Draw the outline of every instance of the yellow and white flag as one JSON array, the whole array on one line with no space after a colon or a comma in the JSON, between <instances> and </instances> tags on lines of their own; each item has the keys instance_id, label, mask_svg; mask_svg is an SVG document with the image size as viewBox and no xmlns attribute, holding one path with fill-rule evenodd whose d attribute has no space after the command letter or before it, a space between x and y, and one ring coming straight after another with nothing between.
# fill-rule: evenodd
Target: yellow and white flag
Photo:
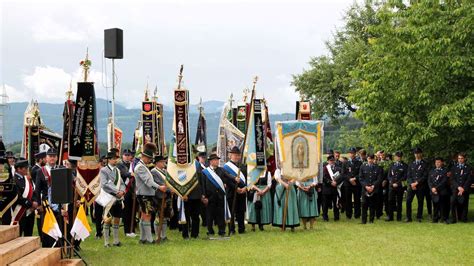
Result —
<instances>
[{"instance_id":1,"label":"yellow and white flag","mask_svg":"<svg viewBox=\"0 0 474 266\"><path fill-rule=\"evenodd\" d=\"M56 240L56 241L60 238L62 238L62 233L57 222L56 218L53 213L49 205L45 204L45 213L43 225L42 230L42 232L50 236Z\"/></svg>"},{"instance_id":2,"label":"yellow and white flag","mask_svg":"<svg viewBox=\"0 0 474 266\"><path fill-rule=\"evenodd\" d=\"M80 206L77 214L72 228L70 232L70 233L74 238L76 240L81 240L83 241L90 235L91 229L87 219L87 217L82 203Z\"/></svg>"}]
</instances>

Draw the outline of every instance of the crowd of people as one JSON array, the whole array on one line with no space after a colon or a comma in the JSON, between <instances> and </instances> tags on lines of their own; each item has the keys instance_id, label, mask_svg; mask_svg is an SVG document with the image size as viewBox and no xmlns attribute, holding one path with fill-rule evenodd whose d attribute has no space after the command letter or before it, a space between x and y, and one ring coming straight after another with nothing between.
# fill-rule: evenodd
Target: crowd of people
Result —
<instances>
[{"instance_id":1,"label":"crowd of people","mask_svg":"<svg viewBox=\"0 0 474 266\"><path fill-rule=\"evenodd\" d=\"M116 200L103 207L95 201L87 211L95 224L97 240L103 238L105 247L120 246L119 231L122 224L126 237L134 238L139 235L139 244L151 244L157 241L167 242L167 230L180 229L183 239L198 238L202 227L207 227L207 236L211 238L217 233L219 238L238 233L243 235L248 228L253 231L264 230L265 224L293 229L301 225L305 229L312 229L317 217L322 216L322 221L329 222L329 212L332 208L334 222L338 221L343 213L349 219L361 219L362 224L371 223L385 216L386 222L399 221L411 222L414 218L421 223L427 217L433 223L443 222L447 224L468 221L469 195L474 176L473 170L466 162L466 155L460 152L455 159L447 162L439 156L431 160L424 159L420 147L413 150L414 160L406 163L403 152L395 152L393 156L379 150L376 154L367 154L366 150L353 148L347 151L347 157L343 157L339 151L330 151L325 162L321 164L321 174L305 181L288 180L280 168L273 172L267 171L248 189L246 176L247 166L241 163L241 151L237 146L231 149L228 163L219 167L219 156L214 152L208 153L198 152L195 160L197 184L186 197L180 199L166 183L167 169L167 157L155 155L156 146L151 143L145 146L143 151L135 159L135 152L128 149L121 151L112 148L101 160L100 178L101 192L109 194ZM64 166L58 165L57 151L52 149L35 155L36 164L32 166L24 158L15 158L12 152L6 152L5 159L8 170L14 178L17 187L18 199L9 212L2 216L2 224L19 224L22 236L32 236L35 220L44 247L52 247L56 241L40 230L44 214L42 202L47 198L61 228L66 221L69 233L74 207L81 203L59 204L51 203L51 170L60 167L76 168L76 162L72 161ZM416 216L412 215L412 207L415 196L417 201ZM426 206L427 216L423 215Z\"/></svg>"}]
</instances>

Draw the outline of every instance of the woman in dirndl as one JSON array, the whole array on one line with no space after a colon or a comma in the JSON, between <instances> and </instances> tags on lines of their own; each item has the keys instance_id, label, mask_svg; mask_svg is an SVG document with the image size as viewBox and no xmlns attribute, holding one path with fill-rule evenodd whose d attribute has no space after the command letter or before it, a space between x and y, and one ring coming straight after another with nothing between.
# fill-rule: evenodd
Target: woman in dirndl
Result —
<instances>
[{"instance_id":1,"label":"woman in dirndl","mask_svg":"<svg viewBox=\"0 0 474 266\"><path fill-rule=\"evenodd\" d=\"M299 217L297 205L297 198L295 186L293 181L287 180L283 174L282 176L281 170L277 169L275 172L275 178L278 182L275 193L274 203L273 226L282 227L283 223L283 218L285 211L285 207L287 207L285 223L285 227L290 227L292 232L299 224ZM286 204L286 200L288 197L288 204Z\"/></svg>"},{"instance_id":2,"label":"woman in dirndl","mask_svg":"<svg viewBox=\"0 0 474 266\"><path fill-rule=\"evenodd\" d=\"M313 229L314 221L315 223L315 218L319 216L319 213L317 207L317 193L315 188L317 185L317 178L315 177L309 179L305 181L297 181L296 184L298 188L297 194L298 204L298 211L299 215L302 220L304 228L306 231L308 220L310 224L310 229Z\"/></svg>"},{"instance_id":3,"label":"woman in dirndl","mask_svg":"<svg viewBox=\"0 0 474 266\"><path fill-rule=\"evenodd\" d=\"M252 231L255 231L255 225L258 224L260 231L264 231L264 225L270 224L272 221L272 202L270 190L272 182L271 172L266 171L259 179L255 185L253 185L249 194L248 205L248 223L252 225Z\"/></svg>"}]
</instances>

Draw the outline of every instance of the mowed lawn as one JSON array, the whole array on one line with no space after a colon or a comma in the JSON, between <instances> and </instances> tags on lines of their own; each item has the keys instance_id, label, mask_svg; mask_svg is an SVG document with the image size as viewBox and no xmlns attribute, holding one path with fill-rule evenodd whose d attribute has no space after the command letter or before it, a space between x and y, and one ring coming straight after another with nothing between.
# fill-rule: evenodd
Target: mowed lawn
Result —
<instances>
[{"instance_id":1,"label":"mowed lawn","mask_svg":"<svg viewBox=\"0 0 474 266\"><path fill-rule=\"evenodd\" d=\"M382 264L413 265L417 264L430 265L474 265L474 196L471 196L470 203L469 223L445 224L434 224L427 220L425 206L425 219L422 223L384 222L384 217L373 224L360 225L360 220L346 220L344 214L339 222L324 222L318 217L314 230L304 230L301 226L294 232L283 232L278 228L266 226L264 231L251 232L248 225L246 234L233 236L228 240L205 240L206 229L201 226L200 239L184 241L177 230L169 231L169 241L161 245L138 245L138 236L134 239L124 237L122 228L120 234L123 247L103 248L103 240L94 240L95 230L83 244L81 254L90 265L145 265L172 264L176 265L251 264L276 264L280 265L297 264L313 265L318 264Z\"/></svg>"}]
</instances>

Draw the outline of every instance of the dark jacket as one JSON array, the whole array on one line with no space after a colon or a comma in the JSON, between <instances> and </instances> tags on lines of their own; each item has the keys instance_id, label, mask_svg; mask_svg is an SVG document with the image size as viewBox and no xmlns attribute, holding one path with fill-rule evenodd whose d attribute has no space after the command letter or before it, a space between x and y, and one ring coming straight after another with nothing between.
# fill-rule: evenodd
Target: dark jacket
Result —
<instances>
[{"instance_id":1,"label":"dark jacket","mask_svg":"<svg viewBox=\"0 0 474 266\"><path fill-rule=\"evenodd\" d=\"M37 201L35 197L34 188L33 182L32 185L33 194L31 200L23 197L23 193L27 185L27 178L22 176L17 173L15 173L15 182L17 190L18 197L16 203L27 208L31 207L33 201Z\"/></svg>"},{"instance_id":2,"label":"dark jacket","mask_svg":"<svg viewBox=\"0 0 474 266\"><path fill-rule=\"evenodd\" d=\"M453 193L457 193L457 188L459 187L463 187L466 192L468 192L472 181L472 177L473 173L471 167L465 164L462 167L458 164L451 168L451 189Z\"/></svg>"},{"instance_id":3,"label":"dark jacket","mask_svg":"<svg viewBox=\"0 0 474 266\"><path fill-rule=\"evenodd\" d=\"M352 186L352 185L349 180L350 179L355 177L356 179L356 186L360 186L359 178L359 174L360 168L362 165L362 161L361 161L357 158L353 159L355 160L348 160L344 165L343 171L345 175L345 179L343 185L344 186Z\"/></svg>"},{"instance_id":4,"label":"dark jacket","mask_svg":"<svg viewBox=\"0 0 474 266\"><path fill-rule=\"evenodd\" d=\"M383 178L382 173L383 175L383 169L379 166L375 164L370 165L367 163L365 163L361 166L359 174L359 178L363 193L364 192L366 192L365 186L374 186L374 190L373 193L377 193L380 189Z\"/></svg>"},{"instance_id":5,"label":"dark jacket","mask_svg":"<svg viewBox=\"0 0 474 266\"><path fill-rule=\"evenodd\" d=\"M208 178L208 177L203 174L203 181L204 189L203 189L205 197L208 198L209 202L223 201L225 196L225 194L221 189L221 188L214 185ZM216 173L221 179L223 183L227 188L230 187L234 188L235 186L235 182L231 176L222 168L218 167L214 170Z\"/></svg>"},{"instance_id":6,"label":"dark jacket","mask_svg":"<svg viewBox=\"0 0 474 266\"><path fill-rule=\"evenodd\" d=\"M420 189L427 186L427 180L429 171L429 167L427 162L426 161L422 159L417 165L416 161L414 161L409 165L408 170L408 174L407 179L409 188L410 188L410 184L417 182L418 182L417 189Z\"/></svg>"},{"instance_id":7,"label":"dark jacket","mask_svg":"<svg viewBox=\"0 0 474 266\"><path fill-rule=\"evenodd\" d=\"M397 184L400 189L402 188L402 181L406 181L407 180L408 172L408 165L402 161L398 162L394 162L389 166L387 175L387 179L389 182L389 189L393 189L393 184Z\"/></svg>"},{"instance_id":8,"label":"dark jacket","mask_svg":"<svg viewBox=\"0 0 474 266\"><path fill-rule=\"evenodd\" d=\"M436 188L438 195L449 195L450 189L449 191L448 180L448 172L445 168L435 169L437 168L430 170L428 177L428 182L431 194L431 190L432 188Z\"/></svg>"},{"instance_id":9,"label":"dark jacket","mask_svg":"<svg viewBox=\"0 0 474 266\"><path fill-rule=\"evenodd\" d=\"M323 173L322 194L325 195L330 195L337 194L337 186L343 182L344 182L344 176L342 167L335 165L333 167L333 173L339 172L340 174L335 180L337 184L336 187L332 186L331 183L333 181L326 166L323 169Z\"/></svg>"}]
</instances>

